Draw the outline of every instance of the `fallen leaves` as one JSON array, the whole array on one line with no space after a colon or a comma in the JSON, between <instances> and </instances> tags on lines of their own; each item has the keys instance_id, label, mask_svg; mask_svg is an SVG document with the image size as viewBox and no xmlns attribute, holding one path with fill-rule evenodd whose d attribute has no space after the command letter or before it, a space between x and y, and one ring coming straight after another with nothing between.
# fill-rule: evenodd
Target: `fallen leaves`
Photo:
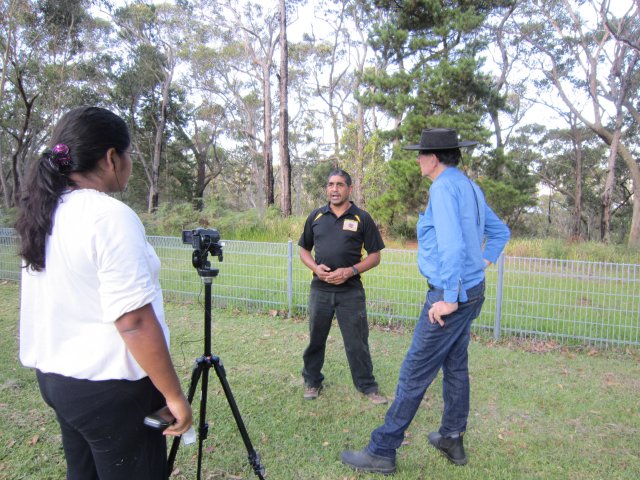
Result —
<instances>
[{"instance_id":1,"label":"fallen leaves","mask_svg":"<svg viewBox=\"0 0 640 480\"><path fill-rule=\"evenodd\" d=\"M515 434L515 432L509 430L502 428L504 429L500 429L498 433L498 439L503 440L503 441L509 437L514 436Z\"/></svg>"}]
</instances>

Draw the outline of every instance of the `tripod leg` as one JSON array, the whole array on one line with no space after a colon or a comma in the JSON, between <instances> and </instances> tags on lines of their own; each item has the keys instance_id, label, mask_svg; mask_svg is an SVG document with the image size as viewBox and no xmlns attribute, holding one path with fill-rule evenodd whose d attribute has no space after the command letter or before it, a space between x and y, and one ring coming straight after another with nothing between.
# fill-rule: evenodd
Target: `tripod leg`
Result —
<instances>
[{"instance_id":1,"label":"tripod leg","mask_svg":"<svg viewBox=\"0 0 640 480\"><path fill-rule=\"evenodd\" d=\"M189 403L191 404L200 378L202 374L203 370L210 368L210 362L203 357L197 359L193 368L187 398ZM168 474L170 477L175 460L180 443L181 437L174 437L168 458Z\"/></svg>"},{"instance_id":2,"label":"tripod leg","mask_svg":"<svg viewBox=\"0 0 640 480\"><path fill-rule=\"evenodd\" d=\"M226 372L218 356L212 356L211 359L214 369L221 383L222 387L243 440L248 454L248 459L256 475L260 480L264 480L265 468L261 465L259 454L255 451L234 398L233 394L226 378Z\"/></svg>"},{"instance_id":3,"label":"tripod leg","mask_svg":"<svg viewBox=\"0 0 640 480\"><path fill-rule=\"evenodd\" d=\"M203 452L203 443L208 435L208 424L206 421L206 410L208 387L208 376L211 363L210 357L207 357L203 366L203 370L201 388L201 394L199 416L198 448L197 467L197 480L200 480L201 476L201 472Z\"/></svg>"}]
</instances>

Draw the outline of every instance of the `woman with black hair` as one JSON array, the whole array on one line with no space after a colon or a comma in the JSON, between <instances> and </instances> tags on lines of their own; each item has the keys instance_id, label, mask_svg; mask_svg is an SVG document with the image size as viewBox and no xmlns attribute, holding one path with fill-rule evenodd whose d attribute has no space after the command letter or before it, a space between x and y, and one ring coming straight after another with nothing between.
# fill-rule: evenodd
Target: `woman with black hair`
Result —
<instances>
[{"instance_id":1,"label":"woman with black hair","mask_svg":"<svg viewBox=\"0 0 640 480\"><path fill-rule=\"evenodd\" d=\"M126 204L106 194L123 191L131 174L130 137L125 121L110 111L95 107L80 107L70 111L61 118L52 135L51 146L32 166L24 184L16 227L21 239L20 253L23 259L20 325L20 360L24 365L35 369L43 399L55 412L60 425L67 466L67 478L82 480L165 479L168 475L166 461L166 436L143 425L144 417L166 404L177 421L163 432L167 435L182 435L192 424L192 413L169 355L169 333L164 318L162 293L159 282L160 261L146 239L144 228L137 215Z\"/></svg>"}]
</instances>

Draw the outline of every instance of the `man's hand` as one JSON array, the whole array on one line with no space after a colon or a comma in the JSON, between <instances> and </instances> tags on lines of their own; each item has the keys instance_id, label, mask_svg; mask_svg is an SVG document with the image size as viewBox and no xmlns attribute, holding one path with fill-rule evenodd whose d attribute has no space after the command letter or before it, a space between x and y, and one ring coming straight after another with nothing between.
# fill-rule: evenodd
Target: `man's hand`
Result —
<instances>
[{"instance_id":1,"label":"man's hand","mask_svg":"<svg viewBox=\"0 0 640 480\"><path fill-rule=\"evenodd\" d=\"M350 278L354 275L353 271L350 266L345 268L339 268L334 271L329 273L326 278L325 282L335 285L339 285L344 283Z\"/></svg>"},{"instance_id":2,"label":"man's hand","mask_svg":"<svg viewBox=\"0 0 640 480\"><path fill-rule=\"evenodd\" d=\"M327 281L328 276L332 273L330 267L327 266L323 264L322 264L315 266L314 272L320 280L327 282L328 280Z\"/></svg>"},{"instance_id":3,"label":"man's hand","mask_svg":"<svg viewBox=\"0 0 640 480\"><path fill-rule=\"evenodd\" d=\"M456 302L452 303L440 301L433 304L429 311L428 310L429 319L432 324L436 322L443 328L445 323L442 317L450 314L454 312L458 309L458 303Z\"/></svg>"}]
</instances>

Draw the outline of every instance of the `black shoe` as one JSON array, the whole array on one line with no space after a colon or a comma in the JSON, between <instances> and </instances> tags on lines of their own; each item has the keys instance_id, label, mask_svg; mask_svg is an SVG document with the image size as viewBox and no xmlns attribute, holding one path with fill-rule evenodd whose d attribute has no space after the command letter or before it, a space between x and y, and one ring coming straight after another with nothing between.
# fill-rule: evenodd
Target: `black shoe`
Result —
<instances>
[{"instance_id":1,"label":"black shoe","mask_svg":"<svg viewBox=\"0 0 640 480\"><path fill-rule=\"evenodd\" d=\"M394 473L396 469L395 460L390 458L379 456L368 452L366 448L360 451L343 451L341 455L341 459L343 463L357 470L388 475Z\"/></svg>"},{"instance_id":2,"label":"black shoe","mask_svg":"<svg viewBox=\"0 0 640 480\"><path fill-rule=\"evenodd\" d=\"M467 457L466 457L463 445L463 435L462 433L454 437L444 437L437 432L432 432L428 434L428 441L453 463L461 466L467 464Z\"/></svg>"},{"instance_id":3,"label":"black shoe","mask_svg":"<svg viewBox=\"0 0 640 480\"><path fill-rule=\"evenodd\" d=\"M318 398L320 391L322 388L322 386L316 387L310 387L305 385L304 393L303 394L303 398L306 400L314 400Z\"/></svg>"}]
</instances>

